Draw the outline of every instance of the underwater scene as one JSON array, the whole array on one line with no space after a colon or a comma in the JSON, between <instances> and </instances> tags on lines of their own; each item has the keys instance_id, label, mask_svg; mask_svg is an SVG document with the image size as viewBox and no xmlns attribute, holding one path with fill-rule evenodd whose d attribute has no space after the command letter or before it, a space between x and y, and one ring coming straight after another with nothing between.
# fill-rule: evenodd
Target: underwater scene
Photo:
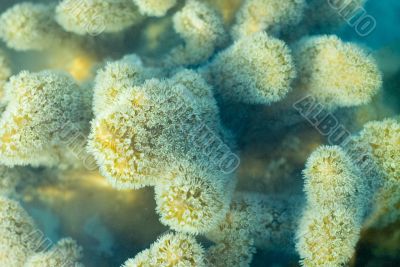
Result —
<instances>
[{"instance_id":1,"label":"underwater scene","mask_svg":"<svg viewBox=\"0 0 400 267\"><path fill-rule=\"evenodd\" d=\"M400 1L394 0L0 0L0 267L396 267L400 265Z\"/></svg>"}]
</instances>

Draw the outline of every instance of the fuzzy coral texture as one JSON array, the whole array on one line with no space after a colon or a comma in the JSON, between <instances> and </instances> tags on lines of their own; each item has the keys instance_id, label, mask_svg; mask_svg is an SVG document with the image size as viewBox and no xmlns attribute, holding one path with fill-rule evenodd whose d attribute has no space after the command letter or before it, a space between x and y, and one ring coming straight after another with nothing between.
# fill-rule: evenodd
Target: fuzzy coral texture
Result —
<instances>
[{"instance_id":1,"label":"fuzzy coral texture","mask_svg":"<svg viewBox=\"0 0 400 267\"><path fill-rule=\"evenodd\" d=\"M397 225L400 218L400 119L394 107L389 105L386 88L388 84L382 64L364 44L344 41L335 33L362 8L365 1L271 0L89 0L38 1L28 2L14 0L4 9L0 3L0 38L3 42L0 49L0 267L68 267L72 266L171 267L321 266L336 267L351 265L358 260L357 247L371 229L385 233Z\"/></svg>"}]
</instances>

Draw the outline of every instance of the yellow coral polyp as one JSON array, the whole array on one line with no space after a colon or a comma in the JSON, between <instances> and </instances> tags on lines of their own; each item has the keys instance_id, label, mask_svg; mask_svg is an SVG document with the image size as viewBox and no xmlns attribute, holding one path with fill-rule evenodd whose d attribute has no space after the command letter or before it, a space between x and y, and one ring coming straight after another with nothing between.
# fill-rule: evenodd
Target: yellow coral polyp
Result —
<instances>
[{"instance_id":1,"label":"yellow coral polyp","mask_svg":"<svg viewBox=\"0 0 400 267\"><path fill-rule=\"evenodd\" d=\"M3 132L1 136L2 148L2 152L5 153L8 146L11 150L16 150L16 149L15 145L12 144L12 140L15 139L16 133L17 135L17 130L15 129L11 129L11 130Z\"/></svg>"},{"instance_id":2,"label":"yellow coral polyp","mask_svg":"<svg viewBox=\"0 0 400 267\"><path fill-rule=\"evenodd\" d=\"M265 33L261 32L239 40L230 47L218 54L209 67L210 82L215 86L218 93L225 101L253 104L270 104L278 101L284 98L291 89L291 84L296 74L290 51L284 42L269 36Z\"/></svg>"},{"instance_id":3,"label":"yellow coral polyp","mask_svg":"<svg viewBox=\"0 0 400 267\"><path fill-rule=\"evenodd\" d=\"M17 114L11 115L11 120L13 123L13 127L7 128L0 132L0 141L1 139L0 145L2 154L8 158L12 158L18 151L17 144L19 140L20 136L17 129L21 127L25 124L31 122L31 118L29 114L24 114L26 115L21 116L22 111L20 108L17 112ZM19 158L28 158L28 152L24 152L20 151Z\"/></svg>"},{"instance_id":4,"label":"yellow coral polyp","mask_svg":"<svg viewBox=\"0 0 400 267\"><path fill-rule=\"evenodd\" d=\"M383 177L377 177L376 179L382 179L383 183L382 187L377 191L377 201L370 219L370 223L377 225L385 226L386 225L397 220L400 214L398 209L400 202L400 198L398 192L400 188L400 124L398 120L394 119L388 119L381 121L375 121L367 123L356 140L362 144L368 146L371 150L372 156L378 167L381 173L379 174Z\"/></svg>"},{"instance_id":5,"label":"yellow coral polyp","mask_svg":"<svg viewBox=\"0 0 400 267\"><path fill-rule=\"evenodd\" d=\"M80 35L85 35L89 34L96 35L105 32L118 32L140 22L142 18L135 5L132 0L99 0L85 1L63 0L56 6L56 20L66 31L73 32Z\"/></svg>"},{"instance_id":6,"label":"yellow coral polyp","mask_svg":"<svg viewBox=\"0 0 400 267\"><path fill-rule=\"evenodd\" d=\"M145 78L149 78L152 74L143 67L140 58L135 55L129 55L117 61L107 63L103 69L99 70L96 76L95 81L94 93L93 108L95 115L99 114L104 110L109 109L117 101L119 96L126 92L131 87L135 85L139 85L144 82Z\"/></svg>"},{"instance_id":7,"label":"yellow coral polyp","mask_svg":"<svg viewBox=\"0 0 400 267\"><path fill-rule=\"evenodd\" d=\"M400 123L395 119L388 119L378 122L371 122L366 124L360 134L361 140L371 147L374 158L383 171L385 175L388 179L398 180L400 177L400 171L398 167L400 166L400 155L398 152L400 148Z\"/></svg>"},{"instance_id":8,"label":"yellow coral polyp","mask_svg":"<svg viewBox=\"0 0 400 267\"><path fill-rule=\"evenodd\" d=\"M189 266L198 267L204 266L204 250L196 241L193 236L182 234L168 234L163 236L154 244L153 244L151 249L155 257L156 267L159 263L159 266Z\"/></svg>"},{"instance_id":9,"label":"yellow coral polyp","mask_svg":"<svg viewBox=\"0 0 400 267\"><path fill-rule=\"evenodd\" d=\"M1 196L0 199L0 261L3 266L15 266L19 267L23 266L27 258L34 253L34 247L29 239L36 228L35 224L31 218L20 205L19 203Z\"/></svg>"},{"instance_id":10,"label":"yellow coral polyp","mask_svg":"<svg viewBox=\"0 0 400 267\"><path fill-rule=\"evenodd\" d=\"M347 263L354 253L354 249L359 237L360 226L357 223L352 212L341 209L335 210L306 210L300 222L300 227L297 234L297 242L296 246L301 258L300 264L307 267L318 266L325 266L330 267L341 266Z\"/></svg>"},{"instance_id":11,"label":"yellow coral polyp","mask_svg":"<svg viewBox=\"0 0 400 267\"><path fill-rule=\"evenodd\" d=\"M131 105L134 106L144 106L146 104L147 98L144 92L139 92L135 94L134 95L131 101Z\"/></svg>"},{"instance_id":12,"label":"yellow coral polyp","mask_svg":"<svg viewBox=\"0 0 400 267\"><path fill-rule=\"evenodd\" d=\"M160 80L154 79L148 80L139 86L134 86L123 89L112 108L99 114L93 124L89 142L89 149L96 158L102 172L116 188L137 188L148 185L154 185L156 180L162 180L166 167L177 159L186 158L204 158L203 153L199 148L192 146L187 143L189 136L177 134L183 129L191 131L209 121L212 128L220 131L217 116L216 102L212 101L210 89L198 74L191 73L188 79L182 79L182 72L168 80ZM184 98L191 90L194 97L190 99ZM121 79L115 78L120 81L126 78L122 75Z\"/></svg>"},{"instance_id":13,"label":"yellow coral polyp","mask_svg":"<svg viewBox=\"0 0 400 267\"><path fill-rule=\"evenodd\" d=\"M4 12L0 17L0 38L2 38L10 48L22 51L31 50L42 50L59 45L66 40L67 34L64 33L54 20L53 15L53 7L41 4L25 2L16 4Z\"/></svg>"},{"instance_id":14,"label":"yellow coral polyp","mask_svg":"<svg viewBox=\"0 0 400 267\"><path fill-rule=\"evenodd\" d=\"M205 267L205 253L202 247L193 236L180 233L166 233L150 246L150 248L143 251L134 258L127 261L122 267L138 267L142 266L151 267L166 266L170 267L174 266L179 267Z\"/></svg>"},{"instance_id":15,"label":"yellow coral polyp","mask_svg":"<svg viewBox=\"0 0 400 267\"><path fill-rule=\"evenodd\" d=\"M257 32L266 31L270 33L279 32L283 27L296 24L301 20L306 4L304 0L289 0L285 1L275 0L245 0L238 12L236 16L236 22L232 29L232 32L235 39L239 39L242 37L249 36Z\"/></svg>"},{"instance_id":16,"label":"yellow coral polyp","mask_svg":"<svg viewBox=\"0 0 400 267\"><path fill-rule=\"evenodd\" d=\"M152 267L151 263L152 255L150 249L147 249L142 251L135 256L135 258L129 259L121 266L123 267Z\"/></svg>"},{"instance_id":17,"label":"yellow coral polyp","mask_svg":"<svg viewBox=\"0 0 400 267\"><path fill-rule=\"evenodd\" d=\"M332 207L332 205L341 205L353 207L357 205L355 197L357 191L362 194L361 185L362 181L356 167L344 150L339 147L331 147L323 146L314 151L308 159L303 173L305 180L305 190L309 204L318 206L322 208Z\"/></svg>"},{"instance_id":18,"label":"yellow coral polyp","mask_svg":"<svg viewBox=\"0 0 400 267\"><path fill-rule=\"evenodd\" d=\"M218 47L224 43L226 39L226 35L222 19L214 9L202 2L193 0L194 1L188 1L182 9L174 15L173 19L175 31L184 39L186 45L179 46L172 50L167 59L166 65L193 65L201 63L210 57Z\"/></svg>"},{"instance_id":19,"label":"yellow coral polyp","mask_svg":"<svg viewBox=\"0 0 400 267\"><path fill-rule=\"evenodd\" d=\"M141 170L143 156L141 151L135 149L135 134L131 131L134 129L120 129L118 125L130 119L119 112L114 112L105 116L101 116L95 120L89 149L93 152L102 172L112 185L120 189L131 188L138 188L152 184L153 180L151 176L147 177L146 173Z\"/></svg>"},{"instance_id":20,"label":"yellow coral polyp","mask_svg":"<svg viewBox=\"0 0 400 267\"><path fill-rule=\"evenodd\" d=\"M63 73L45 71L37 73L22 72L15 76L11 77L10 81L6 84L6 93L8 101L7 106L0 120L0 151L2 156L1 161L5 164L10 166L19 165L51 165L59 163L59 153L55 151L61 147L65 147L65 140L64 131L68 128L77 131L78 129L84 133L88 131L90 115L90 97L88 92L76 85L71 77ZM79 112L80 116L76 116Z\"/></svg>"},{"instance_id":21,"label":"yellow coral polyp","mask_svg":"<svg viewBox=\"0 0 400 267\"><path fill-rule=\"evenodd\" d=\"M224 181L214 180L210 179L209 174L202 172L197 173L192 170L184 168L183 172L178 173L172 178L166 178L171 181L164 182L156 186L155 190L156 194L157 212L159 213L161 222L171 227L172 229L189 233L203 233L216 226L222 219L228 208L228 203L230 198L229 187L225 189L228 192L224 192L223 185L230 182L220 183Z\"/></svg>"},{"instance_id":22,"label":"yellow coral polyp","mask_svg":"<svg viewBox=\"0 0 400 267\"><path fill-rule=\"evenodd\" d=\"M373 58L356 45L351 43L345 43L335 36L317 36L305 38L298 43L294 49L296 64L298 67L299 89L304 90L306 94L310 94L323 104L328 108L347 107L360 105L369 103L381 88L382 82L382 78L380 73Z\"/></svg>"},{"instance_id":23,"label":"yellow coral polyp","mask_svg":"<svg viewBox=\"0 0 400 267\"><path fill-rule=\"evenodd\" d=\"M110 149L115 152L116 152L116 146L115 137L116 135L115 128L114 128L106 123L108 122L104 120L102 122L101 120L99 124L96 128L95 140L102 148L103 149ZM112 128L113 129L115 130L113 132Z\"/></svg>"},{"instance_id":24,"label":"yellow coral polyp","mask_svg":"<svg viewBox=\"0 0 400 267\"><path fill-rule=\"evenodd\" d=\"M365 217L365 213L370 210L368 199L374 197L375 189L371 187L368 175L361 172L359 168L345 150L337 146L322 146L312 153L307 162L304 172L307 203L305 207L298 227L296 248L300 255L302 266L341 266L349 261L354 252Z\"/></svg>"}]
</instances>

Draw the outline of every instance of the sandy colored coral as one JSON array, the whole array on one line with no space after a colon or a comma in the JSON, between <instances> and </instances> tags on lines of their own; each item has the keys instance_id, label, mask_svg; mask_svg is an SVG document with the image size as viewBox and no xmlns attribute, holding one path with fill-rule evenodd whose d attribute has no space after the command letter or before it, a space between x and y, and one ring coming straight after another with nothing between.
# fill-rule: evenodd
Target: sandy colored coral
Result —
<instances>
[{"instance_id":1,"label":"sandy colored coral","mask_svg":"<svg viewBox=\"0 0 400 267\"><path fill-rule=\"evenodd\" d=\"M151 263L150 264L153 255L151 253L150 249L145 249L139 253L133 258L132 259L128 259L122 266L123 267L150 267L152 266Z\"/></svg>"},{"instance_id":2,"label":"sandy colored coral","mask_svg":"<svg viewBox=\"0 0 400 267\"><path fill-rule=\"evenodd\" d=\"M217 131L218 131L218 127L221 127L219 120L219 109L216 101L213 94L213 87L204 80L201 75L191 70L182 70L175 74L170 80L172 85L184 86L188 90L188 94L186 96L187 99L195 99L196 104L199 108L201 118L205 124Z\"/></svg>"},{"instance_id":3,"label":"sandy colored coral","mask_svg":"<svg viewBox=\"0 0 400 267\"><path fill-rule=\"evenodd\" d=\"M233 266L238 266L242 267L249 266L255 253L254 239L252 237L253 223L256 223L255 215L258 211L256 207L250 204L237 202L235 198L232 201L230 209L221 223L205 235L205 236L216 243L208 248L207 251L206 258L209 266L221 267L226 265Z\"/></svg>"}]
</instances>

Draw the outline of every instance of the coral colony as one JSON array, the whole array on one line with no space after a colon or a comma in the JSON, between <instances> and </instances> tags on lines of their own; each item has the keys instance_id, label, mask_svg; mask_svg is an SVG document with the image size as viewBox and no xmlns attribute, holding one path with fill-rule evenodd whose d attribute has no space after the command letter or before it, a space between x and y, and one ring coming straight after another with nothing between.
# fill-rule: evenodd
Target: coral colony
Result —
<instances>
[{"instance_id":1,"label":"coral colony","mask_svg":"<svg viewBox=\"0 0 400 267\"><path fill-rule=\"evenodd\" d=\"M362 8L365 1L273 0L220 0L216 1L138 0L63 0L59 2L16 2L0 15L0 37L6 46L0 54L0 267L53 267L84 266L85 248L69 237L60 240L45 249L38 249L32 236L41 232L21 204L24 200L17 189L33 176L49 172L54 177L61 177L74 170L82 172L97 170L116 194L154 186L155 211L161 223L170 229L140 253L125 259L124 267L193 266L250 266L257 250L284 251L295 256L301 266L344 266L353 258L362 229L384 227L398 220L400 215L400 120L393 114L376 122L368 113L363 121L359 119L361 106L384 105L378 100L382 87L382 74L366 47L344 41L331 33ZM246 156L243 146L253 142L269 142L251 130L260 129L269 136L281 136L277 148L292 154L285 158L287 167L303 162L303 191L279 193L243 190ZM44 68L14 72L10 53L43 53ZM329 141L321 141L312 134L297 137L292 126L316 124ZM349 133L335 118L353 121L361 129ZM286 148L305 136L306 150ZM291 180L283 177L281 182L290 187ZM112 54L114 46L126 53ZM269 259L264 259L264 266L270 266ZM137 42L134 47L125 42Z\"/></svg>"}]
</instances>

